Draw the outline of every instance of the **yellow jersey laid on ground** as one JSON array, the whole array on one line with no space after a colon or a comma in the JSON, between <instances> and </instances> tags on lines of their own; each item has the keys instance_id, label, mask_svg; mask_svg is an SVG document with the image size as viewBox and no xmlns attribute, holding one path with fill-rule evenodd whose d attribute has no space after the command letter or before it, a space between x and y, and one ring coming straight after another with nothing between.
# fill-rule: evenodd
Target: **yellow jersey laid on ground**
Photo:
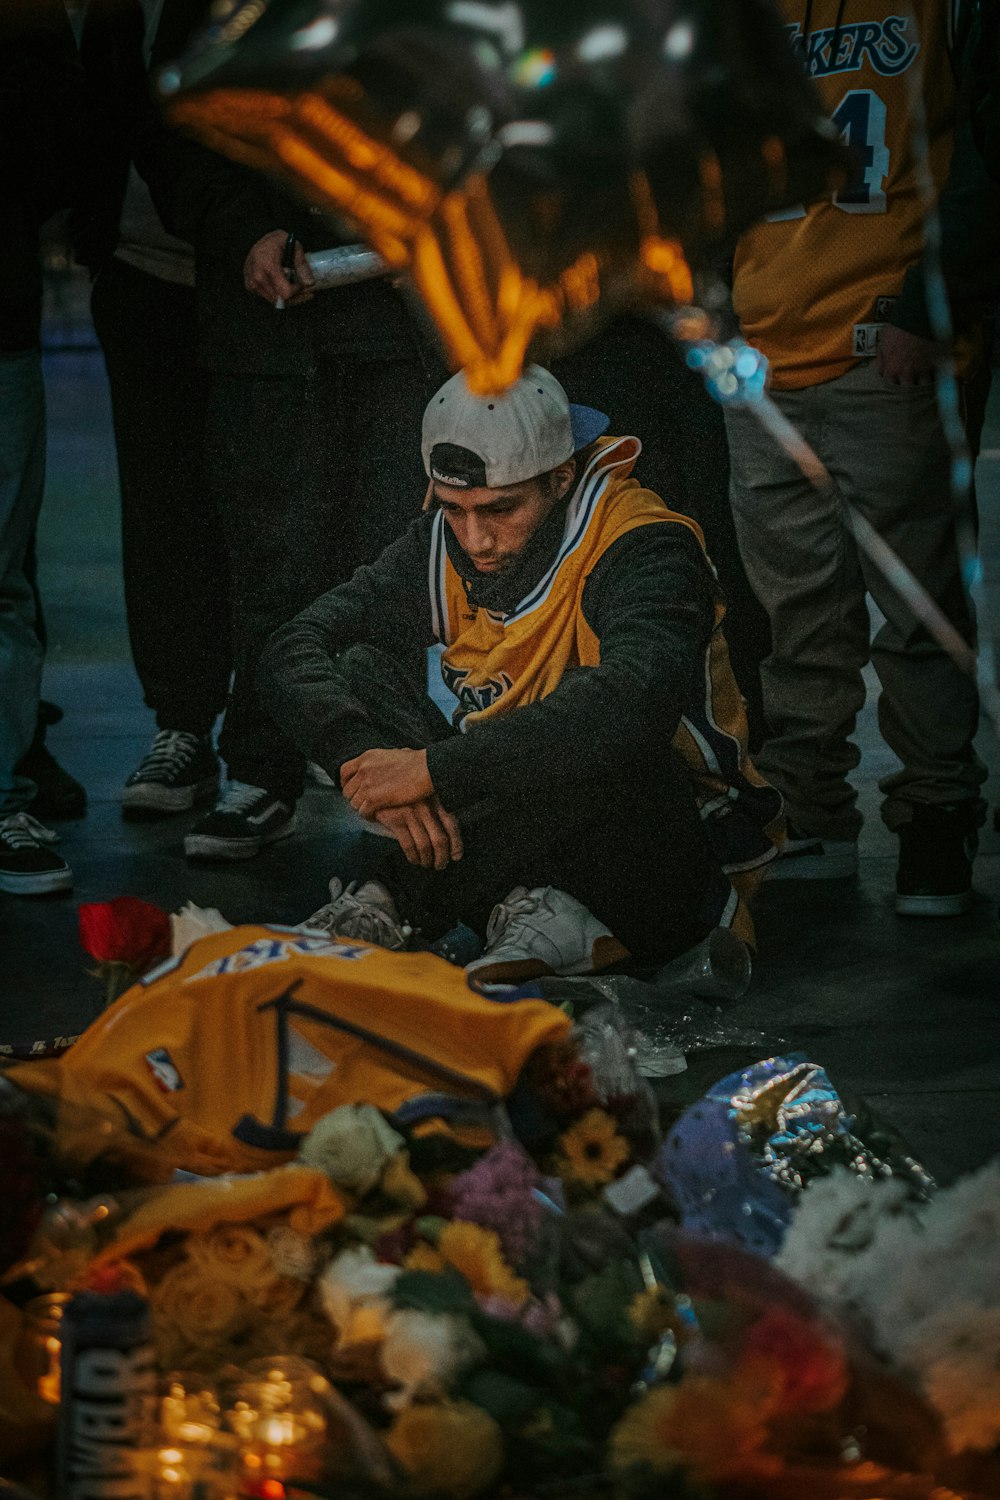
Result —
<instances>
[{"instance_id":1,"label":"yellow jersey laid on ground","mask_svg":"<svg viewBox=\"0 0 1000 1500\"><path fill-rule=\"evenodd\" d=\"M635 437L603 439L569 500L561 545L550 567L529 594L507 615L470 607L464 583L447 552L444 513L437 514L432 535L429 584L434 632L444 648L440 666L445 683L458 700L457 721L463 730L548 696L570 669L600 665L600 642L585 619L581 600L587 581L599 558L620 538L641 525L668 524L686 527L704 548L701 530L693 520L672 510L630 476L642 446ZM672 743L687 766L696 799L719 862L744 898L757 886L781 839L781 796L756 772L747 749L748 731L744 704L733 674L722 629L725 607L716 585L714 627L705 654L699 692L683 716ZM737 917L736 894L726 920ZM745 919L736 928L748 933Z\"/></svg>"},{"instance_id":2,"label":"yellow jersey laid on ground","mask_svg":"<svg viewBox=\"0 0 1000 1500\"><path fill-rule=\"evenodd\" d=\"M754 227L739 240L734 262L733 302L745 337L768 357L774 389L799 389L841 376L861 359L875 355L879 329L901 289L906 269L920 257L924 241L925 196L920 179L921 148L916 137L912 90L925 111L931 180L937 191L945 178L951 155L956 89L948 48L952 0L912 0L899 6L880 0L781 0L791 44L800 55L828 113L856 159L853 177L840 191L809 206L789 209Z\"/></svg>"},{"instance_id":3,"label":"yellow jersey laid on ground","mask_svg":"<svg viewBox=\"0 0 1000 1500\"><path fill-rule=\"evenodd\" d=\"M95 1111L171 1166L207 1174L258 1170L294 1159L302 1137L324 1115L341 1104L372 1103L403 1128L419 1133L443 1129L472 1146L489 1146L526 1061L538 1047L566 1039L571 1022L557 1006L508 990L490 999L470 982L464 971L429 953L399 953L296 929L246 925L204 938L142 979L108 1009L61 1059L16 1065L8 1073L20 1087L59 1098L61 1146L71 1154L88 1155L87 1142L73 1139L78 1120Z\"/></svg>"}]
</instances>

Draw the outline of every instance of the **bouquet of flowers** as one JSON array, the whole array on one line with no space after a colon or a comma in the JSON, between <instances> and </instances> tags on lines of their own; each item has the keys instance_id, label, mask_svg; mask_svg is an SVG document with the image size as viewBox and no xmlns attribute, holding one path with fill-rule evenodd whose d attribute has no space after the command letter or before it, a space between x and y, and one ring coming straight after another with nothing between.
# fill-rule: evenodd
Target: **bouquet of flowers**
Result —
<instances>
[{"instance_id":1,"label":"bouquet of flowers","mask_svg":"<svg viewBox=\"0 0 1000 1500\"><path fill-rule=\"evenodd\" d=\"M370 1105L342 1106L323 1118L302 1143L298 1161L265 1174L152 1189L126 1207L73 1285L95 1289L134 1287L150 1299L159 1365L220 1376L266 1357L305 1357L345 1399L366 1442L334 1445L308 1486L311 1493L341 1496L355 1486L389 1495L469 1497L503 1486L507 1493L595 1493L634 1497L936 1497L960 1479L939 1415L890 1364L869 1350L849 1321L821 1308L800 1284L739 1247L690 1236L649 1168L653 1139L644 1092L609 1094L571 1042L542 1051L531 1063L534 1098L545 1124L528 1148L508 1138L477 1154L434 1135L402 1134ZM819 1261L839 1253L798 1221L789 1236L789 1267L813 1244ZM324 1182L328 1199L303 1185Z\"/></svg>"},{"instance_id":2,"label":"bouquet of flowers","mask_svg":"<svg viewBox=\"0 0 1000 1500\"><path fill-rule=\"evenodd\" d=\"M10 1291L134 1288L148 1299L159 1366L232 1391L229 1441L258 1462L241 1426L247 1370L315 1371L328 1440L310 1448L303 1485L317 1495L431 1496L605 1494L628 1500L945 1500L980 1500L1000 1492L995 1404L1000 1289L995 1250L1000 1219L1000 1167L937 1198L903 1179L819 1171L818 1131L808 1133L808 1174L790 1171L798 1146L773 1107L779 1096L822 1111L825 1139L842 1148L844 1132L829 1082L774 1058L714 1091L713 1129L662 1138L655 1104L613 1026L550 1024L533 1011L536 1043L480 1137L419 1109L390 1109L359 1100L317 1112L270 1169L157 1182L157 1141L130 1135L120 1153L105 1119L102 1152L82 1151L87 1175L67 1179L44 1135L54 1101L38 1093L26 1107L8 1081L0 1111L15 1172L16 1228L8 1237ZM293 964L340 967L359 992L359 947L298 955L285 934L202 938L188 965L200 987L230 981L229 949L279 963L284 987ZM714 1160L721 1189L713 1200L717 1226L751 1214L757 1173L767 1187L760 1226L784 1242L776 1263L716 1231L685 1201L705 1198ZM164 1098L191 1094L198 1047L162 1059L143 1032L135 1043L173 1083L168 1061L186 1085ZM0 1298L0 1377L13 1368L4 1343L16 1338L17 1311ZM286 1470L246 1493L284 1496ZM59 1118L63 1143L86 1137L85 1122ZM518 998L497 996L498 1016L511 1018ZM324 1054L305 1051L296 1066L316 1068ZM11 1377L0 1394L0 1445ZM469 996L469 1014L483 1014L483 996ZM114 1175L124 1162L145 1185ZM695 1165L671 1174L670 1156Z\"/></svg>"}]
</instances>

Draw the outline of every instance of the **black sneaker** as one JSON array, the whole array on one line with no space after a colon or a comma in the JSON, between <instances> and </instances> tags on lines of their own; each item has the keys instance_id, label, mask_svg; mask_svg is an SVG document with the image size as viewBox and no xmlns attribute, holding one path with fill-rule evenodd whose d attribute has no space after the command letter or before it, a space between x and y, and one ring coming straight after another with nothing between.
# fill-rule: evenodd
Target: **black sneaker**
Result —
<instances>
[{"instance_id":1,"label":"black sneaker","mask_svg":"<svg viewBox=\"0 0 1000 1500\"><path fill-rule=\"evenodd\" d=\"M121 799L125 814L172 813L189 810L197 802L215 798L219 788L220 766L210 738L179 730L161 730L156 733L150 751L128 778Z\"/></svg>"},{"instance_id":2,"label":"black sneaker","mask_svg":"<svg viewBox=\"0 0 1000 1500\"><path fill-rule=\"evenodd\" d=\"M975 823L976 803L966 804L914 804L912 821L899 829L900 853L897 874L896 913L905 916L951 917L963 914L972 906L972 861L978 845Z\"/></svg>"},{"instance_id":3,"label":"black sneaker","mask_svg":"<svg viewBox=\"0 0 1000 1500\"><path fill-rule=\"evenodd\" d=\"M189 858L244 859L253 857L267 844L290 835L295 827L295 809L264 789L234 780L225 784L213 810L198 822L184 840L184 852Z\"/></svg>"},{"instance_id":4,"label":"black sneaker","mask_svg":"<svg viewBox=\"0 0 1000 1500\"><path fill-rule=\"evenodd\" d=\"M49 847L59 837L25 812L0 816L0 891L26 896L41 895L72 888L72 871L66 862Z\"/></svg>"}]
</instances>

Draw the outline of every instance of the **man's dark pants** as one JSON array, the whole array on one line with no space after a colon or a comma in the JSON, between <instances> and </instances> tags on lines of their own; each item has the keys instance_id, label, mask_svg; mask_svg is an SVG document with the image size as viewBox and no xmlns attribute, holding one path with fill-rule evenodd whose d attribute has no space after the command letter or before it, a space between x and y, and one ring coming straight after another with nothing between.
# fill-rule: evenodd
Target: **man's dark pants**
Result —
<instances>
[{"instance_id":1,"label":"man's dark pants","mask_svg":"<svg viewBox=\"0 0 1000 1500\"><path fill-rule=\"evenodd\" d=\"M302 789L306 762L295 745L265 711L256 688L256 666L268 637L321 594L351 577L356 567L377 557L419 513L425 485L416 435L436 377L418 358L371 360L346 355L311 377L212 374L207 397L206 463L209 488L220 517L231 571L234 684L218 741L232 778L260 786L294 804Z\"/></svg>"},{"instance_id":2,"label":"man's dark pants","mask_svg":"<svg viewBox=\"0 0 1000 1500\"><path fill-rule=\"evenodd\" d=\"M668 743L660 754L631 753L587 782L526 785L501 803L485 800L460 816L465 854L440 872L409 864L396 843L372 835L363 873L381 879L394 894L401 914L430 941L461 920L483 935L491 909L515 887L553 886L575 897L612 931L640 963L664 960L695 944L716 923L730 886L711 857L684 767ZM431 699L415 687L412 675L385 651L358 645L339 656L335 669L361 712L379 729L382 747L420 749L459 734Z\"/></svg>"},{"instance_id":3,"label":"man's dark pants","mask_svg":"<svg viewBox=\"0 0 1000 1500\"><path fill-rule=\"evenodd\" d=\"M203 466L206 377L197 367L195 290L150 275L114 258L95 280L91 311L108 369L120 480L125 601L132 655L148 706L156 712L158 727L207 734L226 704L231 665L229 633L229 578L219 519L206 488Z\"/></svg>"}]
</instances>

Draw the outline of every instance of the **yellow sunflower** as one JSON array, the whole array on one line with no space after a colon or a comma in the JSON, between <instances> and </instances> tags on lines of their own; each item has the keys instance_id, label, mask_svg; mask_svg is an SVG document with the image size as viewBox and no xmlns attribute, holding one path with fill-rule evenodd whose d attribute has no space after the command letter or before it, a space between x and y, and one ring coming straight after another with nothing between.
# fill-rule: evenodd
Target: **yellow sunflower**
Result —
<instances>
[{"instance_id":1,"label":"yellow sunflower","mask_svg":"<svg viewBox=\"0 0 1000 1500\"><path fill-rule=\"evenodd\" d=\"M499 1235L494 1231L470 1222L455 1219L444 1226L438 1239L437 1250L447 1264L451 1265L463 1275L477 1295L502 1297L520 1306L530 1297L530 1289L527 1282L515 1274L503 1256Z\"/></svg>"},{"instance_id":2,"label":"yellow sunflower","mask_svg":"<svg viewBox=\"0 0 1000 1500\"><path fill-rule=\"evenodd\" d=\"M716 1479L739 1468L760 1452L767 1436L766 1412L754 1406L736 1387L718 1378L693 1376L676 1385L657 1386L628 1409L611 1434L609 1447L612 1468L619 1472L643 1465L665 1473L680 1465L690 1468L704 1479Z\"/></svg>"},{"instance_id":3,"label":"yellow sunflower","mask_svg":"<svg viewBox=\"0 0 1000 1500\"><path fill-rule=\"evenodd\" d=\"M402 1411L396 1418L386 1437L387 1446L405 1470L416 1493L444 1496L452 1500L465 1500L492 1485L502 1470L504 1456L502 1434L498 1425L485 1411L469 1402L455 1401L435 1404L414 1404Z\"/></svg>"},{"instance_id":4,"label":"yellow sunflower","mask_svg":"<svg viewBox=\"0 0 1000 1500\"><path fill-rule=\"evenodd\" d=\"M618 1134L614 1120L602 1109L592 1108L560 1136L560 1147L570 1176L581 1184L592 1187L604 1185L613 1179L618 1169L630 1156L630 1148L626 1140Z\"/></svg>"},{"instance_id":5,"label":"yellow sunflower","mask_svg":"<svg viewBox=\"0 0 1000 1500\"><path fill-rule=\"evenodd\" d=\"M407 1254L404 1261L404 1268L408 1270L435 1273L439 1273L445 1269L446 1263L440 1252L433 1246L420 1240Z\"/></svg>"},{"instance_id":6,"label":"yellow sunflower","mask_svg":"<svg viewBox=\"0 0 1000 1500\"><path fill-rule=\"evenodd\" d=\"M676 1319L672 1301L662 1287L656 1286L649 1288L645 1288L634 1296L627 1311L629 1321L639 1334L651 1341L659 1337L670 1328L674 1326Z\"/></svg>"}]
</instances>

